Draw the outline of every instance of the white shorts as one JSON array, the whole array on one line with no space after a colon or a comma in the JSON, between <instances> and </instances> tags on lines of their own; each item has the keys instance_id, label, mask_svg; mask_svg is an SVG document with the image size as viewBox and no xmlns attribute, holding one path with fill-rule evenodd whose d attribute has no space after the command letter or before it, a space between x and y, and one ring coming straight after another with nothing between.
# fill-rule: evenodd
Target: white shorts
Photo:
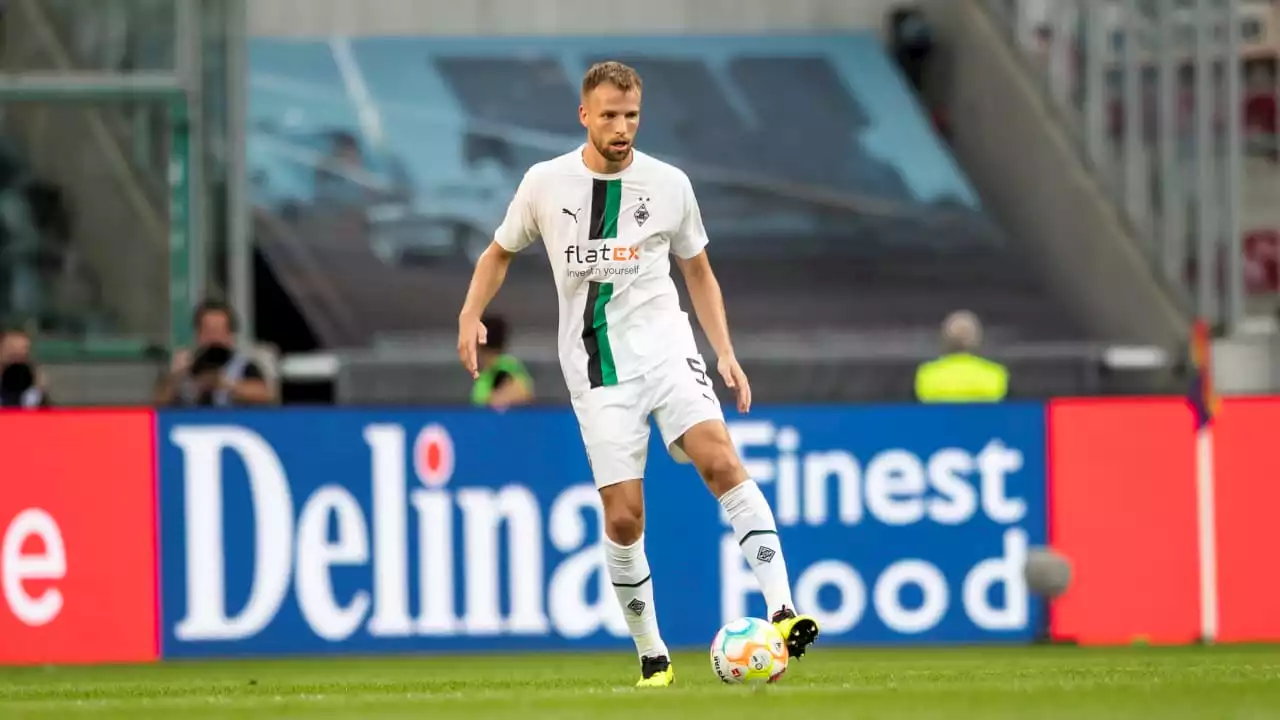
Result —
<instances>
[{"instance_id":1,"label":"white shorts","mask_svg":"<svg viewBox=\"0 0 1280 720\"><path fill-rule=\"evenodd\" d=\"M628 480L643 478L650 436L649 418L651 413L669 453L679 462L686 463L690 460L675 444L691 427L708 420L725 420L715 392L709 369L700 354L693 350L687 358L681 354L654 368L644 375L621 382L617 385L595 388L572 397L572 404L579 423L596 486L601 488Z\"/></svg>"}]
</instances>

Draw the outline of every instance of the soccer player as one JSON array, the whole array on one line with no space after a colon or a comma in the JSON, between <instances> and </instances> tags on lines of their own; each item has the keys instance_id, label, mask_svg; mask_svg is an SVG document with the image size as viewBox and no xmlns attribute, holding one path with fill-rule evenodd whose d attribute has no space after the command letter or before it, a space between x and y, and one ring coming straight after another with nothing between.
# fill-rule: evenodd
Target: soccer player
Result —
<instances>
[{"instance_id":1,"label":"soccer player","mask_svg":"<svg viewBox=\"0 0 1280 720\"><path fill-rule=\"evenodd\" d=\"M680 462L691 462L724 509L747 562L757 577L771 616L795 658L801 656L820 633L815 619L795 612L774 516L759 487L747 475L728 433L712 381L671 278L669 254L673 254L684 277L699 322L717 354L717 369L744 414L751 406L751 389L731 344L721 292L705 251L708 241L689 177L679 169L633 149L640 118L642 82L635 70L615 61L591 66L582 83L579 116L588 141L571 152L528 169L491 244L478 261L459 319L458 353L465 369L477 377L477 346L487 339L481 316L503 282L513 255L541 238L548 252L559 297L559 357L604 510L606 566L641 659L641 687L666 687L674 680L669 654L659 632L652 579L643 546L644 510L642 487L652 416L670 453Z\"/></svg>"}]
</instances>

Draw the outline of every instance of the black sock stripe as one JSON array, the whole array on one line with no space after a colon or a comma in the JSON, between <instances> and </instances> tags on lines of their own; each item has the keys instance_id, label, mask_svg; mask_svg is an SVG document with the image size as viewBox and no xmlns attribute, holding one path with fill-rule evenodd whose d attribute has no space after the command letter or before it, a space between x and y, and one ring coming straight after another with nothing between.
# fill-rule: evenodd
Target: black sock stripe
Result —
<instances>
[{"instance_id":1,"label":"black sock stripe","mask_svg":"<svg viewBox=\"0 0 1280 720\"><path fill-rule=\"evenodd\" d=\"M762 535L777 535L777 530L753 530L745 534L739 541L740 546L744 544L749 539L755 536Z\"/></svg>"},{"instance_id":2,"label":"black sock stripe","mask_svg":"<svg viewBox=\"0 0 1280 720\"><path fill-rule=\"evenodd\" d=\"M644 577L643 579L636 583L611 583L615 587L636 588L648 583L651 579L651 574Z\"/></svg>"}]
</instances>

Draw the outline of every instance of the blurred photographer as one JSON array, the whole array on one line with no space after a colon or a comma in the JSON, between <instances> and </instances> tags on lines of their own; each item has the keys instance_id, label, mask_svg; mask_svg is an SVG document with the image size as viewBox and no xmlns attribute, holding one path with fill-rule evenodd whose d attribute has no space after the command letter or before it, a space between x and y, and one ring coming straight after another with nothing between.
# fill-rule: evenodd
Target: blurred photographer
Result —
<instances>
[{"instance_id":1,"label":"blurred photographer","mask_svg":"<svg viewBox=\"0 0 1280 720\"><path fill-rule=\"evenodd\" d=\"M191 407L224 407L273 403L274 395L261 368L248 355L236 350L236 322L230 307L224 303L210 300L199 305L194 315L195 351L184 349L175 352L169 374L160 383L156 397L158 404Z\"/></svg>"},{"instance_id":2,"label":"blurred photographer","mask_svg":"<svg viewBox=\"0 0 1280 720\"><path fill-rule=\"evenodd\" d=\"M500 410L532 403L534 399L534 382L522 361L508 351L507 347L509 332L508 324L504 318L494 315L487 315L482 318L482 325L486 330L486 335L477 351L480 372L472 387L471 400L473 405Z\"/></svg>"},{"instance_id":3,"label":"blurred photographer","mask_svg":"<svg viewBox=\"0 0 1280 720\"><path fill-rule=\"evenodd\" d=\"M31 409L49 407L50 403L45 390L42 374L31 359L31 337L24 331L18 330L0 331L0 408Z\"/></svg>"}]
</instances>

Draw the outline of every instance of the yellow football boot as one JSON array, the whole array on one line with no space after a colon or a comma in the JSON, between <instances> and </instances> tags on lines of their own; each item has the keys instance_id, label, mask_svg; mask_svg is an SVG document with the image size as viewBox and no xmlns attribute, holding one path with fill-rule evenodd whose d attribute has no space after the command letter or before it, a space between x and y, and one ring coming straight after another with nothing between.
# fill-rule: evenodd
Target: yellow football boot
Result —
<instances>
[{"instance_id":1,"label":"yellow football boot","mask_svg":"<svg viewBox=\"0 0 1280 720\"><path fill-rule=\"evenodd\" d=\"M774 614L771 620L786 642L790 657L799 658L804 655L809 645L816 641L819 634L819 626L815 619L809 616L796 614L793 610L785 606Z\"/></svg>"},{"instance_id":2,"label":"yellow football boot","mask_svg":"<svg viewBox=\"0 0 1280 720\"><path fill-rule=\"evenodd\" d=\"M668 656L663 655L656 657L645 657L641 659L642 669L642 678L637 682L636 687L641 688L651 688L668 687L674 683L674 674L672 665Z\"/></svg>"}]
</instances>

